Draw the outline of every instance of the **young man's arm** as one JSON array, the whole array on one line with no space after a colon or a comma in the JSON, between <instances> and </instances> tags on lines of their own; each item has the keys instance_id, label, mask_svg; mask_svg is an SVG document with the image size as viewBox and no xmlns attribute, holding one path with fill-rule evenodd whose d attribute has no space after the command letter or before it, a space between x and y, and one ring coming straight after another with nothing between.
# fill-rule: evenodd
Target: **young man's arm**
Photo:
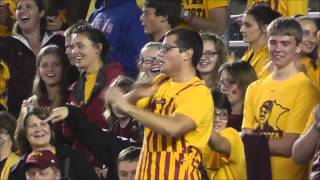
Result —
<instances>
[{"instance_id":1,"label":"young man's arm","mask_svg":"<svg viewBox=\"0 0 320 180\"><path fill-rule=\"evenodd\" d=\"M308 122L304 131L303 135L300 136L298 140L294 143L292 153L292 157L295 162L299 164L303 164L312 159L312 157L317 147L319 141L320 133L320 104L318 104L311 114L310 114Z\"/></svg>"},{"instance_id":2,"label":"young man's arm","mask_svg":"<svg viewBox=\"0 0 320 180\"><path fill-rule=\"evenodd\" d=\"M292 148L293 144L299 136L298 134L288 133L284 133L282 137L277 139L271 138L268 139L270 155L275 156L277 156L290 157L292 153ZM254 130L250 128L244 128L243 131L243 133L248 134L253 134L254 132Z\"/></svg>"},{"instance_id":3,"label":"young man's arm","mask_svg":"<svg viewBox=\"0 0 320 180\"><path fill-rule=\"evenodd\" d=\"M288 133L284 133L282 137L277 139L272 138L268 138L270 155L275 156L277 156L290 157L292 153L292 146L299 136L298 134Z\"/></svg>"},{"instance_id":4,"label":"young man's arm","mask_svg":"<svg viewBox=\"0 0 320 180\"><path fill-rule=\"evenodd\" d=\"M139 108L134 105L129 103L119 88L115 87L109 89L106 97L106 101L113 105L114 108L116 108L144 124L145 126L158 132L164 135L168 135L174 137L180 136L185 134L190 131L196 128L196 123L190 118L182 114L176 113L171 116L164 116L153 113Z\"/></svg>"},{"instance_id":5,"label":"young man's arm","mask_svg":"<svg viewBox=\"0 0 320 180\"><path fill-rule=\"evenodd\" d=\"M175 114L172 116L163 116L148 112L133 105L129 104L128 105L124 110L126 112L132 117L136 119L142 123L147 127L154 130L164 135L175 137L177 137L183 135L192 130L196 128L196 125L194 121L190 118L184 115L180 114Z\"/></svg>"},{"instance_id":6,"label":"young man's arm","mask_svg":"<svg viewBox=\"0 0 320 180\"><path fill-rule=\"evenodd\" d=\"M224 7L218 7L209 9L208 12L208 16L207 18L201 17L195 15L191 15L188 17L184 18L184 19L191 27L196 29L198 30L202 29L203 30L208 30L212 32L216 33L219 35L223 35L225 30L227 14L228 11L226 6L222 6Z\"/></svg>"}]
</instances>

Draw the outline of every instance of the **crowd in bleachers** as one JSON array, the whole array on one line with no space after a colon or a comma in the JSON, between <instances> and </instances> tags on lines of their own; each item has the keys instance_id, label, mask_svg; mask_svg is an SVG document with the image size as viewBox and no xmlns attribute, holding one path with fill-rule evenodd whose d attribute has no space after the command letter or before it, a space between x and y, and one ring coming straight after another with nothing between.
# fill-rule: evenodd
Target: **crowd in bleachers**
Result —
<instances>
[{"instance_id":1,"label":"crowd in bleachers","mask_svg":"<svg viewBox=\"0 0 320 180\"><path fill-rule=\"evenodd\" d=\"M289 1L247 0L247 7L236 20L239 31L229 24L230 0L82 0L0 0L0 180L10 179L83 179L87 180L100 179L234 179L238 180L269 179L279 180L286 179L320 179L320 35L318 19L308 17L309 0ZM246 52L235 57L228 46L229 31L239 33L248 47Z\"/></svg>"}]
</instances>

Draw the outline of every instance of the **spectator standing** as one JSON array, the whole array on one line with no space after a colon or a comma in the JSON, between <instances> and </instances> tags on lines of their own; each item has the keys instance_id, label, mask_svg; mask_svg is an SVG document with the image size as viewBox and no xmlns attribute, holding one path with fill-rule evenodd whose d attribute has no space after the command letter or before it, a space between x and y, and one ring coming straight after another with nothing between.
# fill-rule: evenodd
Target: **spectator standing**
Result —
<instances>
[{"instance_id":1,"label":"spectator standing","mask_svg":"<svg viewBox=\"0 0 320 180\"><path fill-rule=\"evenodd\" d=\"M22 112L20 117L18 120L17 129L15 133L15 140L18 149L22 156L20 160L15 167L11 169L9 179L17 179L21 180L26 179L26 171L25 167L26 159L29 153L36 150L48 150L55 154L58 160L62 178L79 179L91 179L93 180L98 179L94 169L79 151L70 147L66 145L55 145L54 140L54 133L52 125L44 120L49 116L42 108L36 107L28 107L23 105L21 111Z\"/></svg>"},{"instance_id":2,"label":"spectator standing","mask_svg":"<svg viewBox=\"0 0 320 180\"><path fill-rule=\"evenodd\" d=\"M136 4L135 0L104 0L103 4L95 10L89 19L89 22L96 28L103 32L106 37L110 43L112 48L109 55L116 62L121 64L124 68L126 75L130 77L134 78L138 75L137 64L137 59L141 49L149 40L143 30L143 28L139 19L142 13L140 8Z\"/></svg>"},{"instance_id":3,"label":"spectator standing","mask_svg":"<svg viewBox=\"0 0 320 180\"><path fill-rule=\"evenodd\" d=\"M227 62L227 55L228 57L227 49L222 40L216 34L208 33L200 33L203 43L203 54L198 64L197 65L197 69L200 79L204 80L209 89L214 88L215 88L218 82L218 71L220 67L223 63Z\"/></svg>"},{"instance_id":4,"label":"spectator standing","mask_svg":"<svg viewBox=\"0 0 320 180\"><path fill-rule=\"evenodd\" d=\"M206 32L207 31L214 33L215 33L221 36L224 34L227 22L229 0L204 0L200 1L196 0L183 0L183 8L181 12L181 17L187 25L194 29L198 31L201 30Z\"/></svg>"},{"instance_id":5,"label":"spectator standing","mask_svg":"<svg viewBox=\"0 0 320 180\"><path fill-rule=\"evenodd\" d=\"M241 59L250 63L254 67L255 71L259 78L262 78L270 73L272 70L268 69L271 63L269 59L269 55L267 47L267 34L266 30L268 25L275 19L281 16L279 13L273 10L269 7L261 4L254 5L244 12L242 19L242 25L240 31L242 33L244 42L248 43L249 47L247 51Z\"/></svg>"},{"instance_id":6,"label":"spectator standing","mask_svg":"<svg viewBox=\"0 0 320 180\"><path fill-rule=\"evenodd\" d=\"M10 72L10 79L8 83L8 109L14 116L18 116L19 111L23 100L30 96L32 91L32 84L36 71L36 57L41 48L50 44L55 44L64 47L64 36L54 34L51 32L46 30L46 24L47 22L43 2L42 0L18 0L17 5L16 16L17 20L15 33L11 36L5 37L0 37L0 56L7 65Z\"/></svg>"},{"instance_id":7,"label":"spectator standing","mask_svg":"<svg viewBox=\"0 0 320 180\"><path fill-rule=\"evenodd\" d=\"M310 80L316 84L316 86L320 88L320 60L318 57L318 51L317 47L320 48L319 46L320 46L317 42L317 36L318 28L314 20L311 18L304 16L296 18L303 30L303 38L301 44L301 49L300 58L298 62L298 67L301 71L305 73Z\"/></svg>"},{"instance_id":8,"label":"spectator standing","mask_svg":"<svg viewBox=\"0 0 320 180\"><path fill-rule=\"evenodd\" d=\"M238 131L241 131L241 127L243 120L243 112L244 100L247 88L250 83L254 82L257 78L255 71L249 63L242 61L238 61L224 64L220 67L218 75L219 77L219 84L218 88L220 87L222 93L226 95L231 105L232 110L228 118L228 126L232 127Z\"/></svg>"},{"instance_id":9,"label":"spectator standing","mask_svg":"<svg viewBox=\"0 0 320 180\"><path fill-rule=\"evenodd\" d=\"M155 0L145 0L144 3L143 8L143 12L140 18L140 20L144 29L145 33L151 36L152 41L162 42L165 34L167 31L175 27L180 21L181 1L179 0L161 0L163 1Z\"/></svg>"},{"instance_id":10,"label":"spectator standing","mask_svg":"<svg viewBox=\"0 0 320 180\"><path fill-rule=\"evenodd\" d=\"M270 7L274 10L278 12L283 16L288 16L303 15L307 15L308 11L308 6L309 0L297 0L299 1L293 0L294 1L290 0L247 0L247 6L248 8L255 4L256 3L262 3Z\"/></svg>"},{"instance_id":11,"label":"spectator standing","mask_svg":"<svg viewBox=\"0 0 320 180\"><path fill-rule=\"evenodd\" d=\"M202 162L201 153L208 141L212 126L213 105L210 91L196 75L196 66L202 54L203 45L200 35L192 30L182 29L173 29L167 32L163 41L158 55L161 59L162 69L163 75L159 75L154 81L154 86L149 87L145 87L143 91L134 89L124 97L118 87L113 87L108 90L105 98L107 103L110 104L141 122L145 127L142 153L139 160L136 177L138 179L167 179L180 179L184 177L188 178L200 179L203 177L200 172ZM133 105L140 97L147 97L150 103L143 104ZM174 162L178 159L180 163L176 166ZM160 163L160 159L168 159Z\"/></svg>"},{"instance_id":12,"label":"spectator standing","mask_svg":"<svg viewBox=\"0 0 320 180\"><path fill-rule=\"evenodd\" d=\"M258 133L268 137L268 141L267 148L269 148L270 155L272 179L280 179L284 178L291 179L303 179L308 176L308 166L300 166L294 163L291 157L292 151L292 146L302 132L306 124L307 119L310 112L319 99L319 93L317 89L305 75L297 69L296 64L299 57L298 55L301 51L300 46L303 31L299 23L295 20L291 18L278 18L269 25L267 30L268 36L268 47L271 61L276 67L272 74L263 79L256 81L249 86L245 97L244 110L244 118L242 126L243 132L249 134Z\"/></svg>"},{"instance_id":13,"label":"spectator standing","mask_svg":"<svg viewBox=\"0 0 320 180\"><path fill-rule=\"evenodd\" d=\"M319 138L320 134L320 104L318 104L314 109L310 115L308 121L308 122L303 133L302 134L293 145L292 156L293 160L298 164L304 165L305 163L309 163L311 159L312 164L310 176L310 180L316 180L320 178L320 142Z\"/></svg>"}]
</instances>

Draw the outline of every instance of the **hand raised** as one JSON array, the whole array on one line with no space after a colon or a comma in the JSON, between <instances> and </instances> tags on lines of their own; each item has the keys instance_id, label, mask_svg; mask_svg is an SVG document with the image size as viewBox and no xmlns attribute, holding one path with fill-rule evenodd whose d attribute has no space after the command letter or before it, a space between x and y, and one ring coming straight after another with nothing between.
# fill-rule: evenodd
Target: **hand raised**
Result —
<instances>
[{"instance_id":1,"label":"hand raised","mask_svg":"<svg viewBox=\"0 0 320 180\"><path fill-rule=\"evenodd\" d=\"M48 118L46 118L45 122L47 122L52 121L50 122L54 123L62 121L68 116L69 112L67 107L59 107L54 109L53 109L51 114L50 114Z\"/></svg>"}]
</instances>

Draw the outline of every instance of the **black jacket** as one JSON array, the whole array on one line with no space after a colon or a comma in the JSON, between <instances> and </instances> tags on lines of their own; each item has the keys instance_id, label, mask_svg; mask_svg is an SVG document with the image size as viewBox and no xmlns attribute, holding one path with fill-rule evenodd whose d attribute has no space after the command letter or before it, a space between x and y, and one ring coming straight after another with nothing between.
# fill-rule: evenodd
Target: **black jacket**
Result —
<instances>
[{"instance_id":1,"label":"black jacket","mask_svg":"<svg viewBox=\"0 0 320 180\"><path fill-rule=\"evenodd\" d=\"M11 35L13 36L0 37L0 57L8 67L10 72L10 78L8 82L8 91L7 89L8 102L7 103L9 112L17 118L21 107L22 101L26 99L32 95L32 90L33 82L36 72L36 55L32 51L26 39L21 35ZM42 40L41 48L51 44L57 45L64 49L64 43L65 39L62 35L54 34L48 31L45 34Z\"/></svg>"},{"instance_id":2,"label":"black jacket","mask_svg":"<svg viewBox=\"0 0 320 180\"><path fill-rule=\"evenodd\" d=\"M108 166L110 174L108 172L108 179L113 179L117 178L115 170L115 165L119 152L125 148L131 146L141 146L141 144L131 139L120 137L115 136L111 131L102 130L102 129L94 125L88 120L86 116L79 108L72 106L67 106L69 112L68 117L64 120L70 128L74 136L93 153L94 156Z\"/></svg>"},{"instance_id":3,"label":"black jacket","mask_svg":"<svg viewBox=\"0 0 320 180\"><path fill-rule=\"evenodd\" d=\"M93 180L98 179L94 169L79 151L72 148L66 145L61 145L63 146L56 146L56 154L58 161L62 179L75 180ZM11 170L9 177L10 180L22 180L26 179L25 174L25 162L27 155L24 155L17 164Z\"/></svg>"}]
</instances>

